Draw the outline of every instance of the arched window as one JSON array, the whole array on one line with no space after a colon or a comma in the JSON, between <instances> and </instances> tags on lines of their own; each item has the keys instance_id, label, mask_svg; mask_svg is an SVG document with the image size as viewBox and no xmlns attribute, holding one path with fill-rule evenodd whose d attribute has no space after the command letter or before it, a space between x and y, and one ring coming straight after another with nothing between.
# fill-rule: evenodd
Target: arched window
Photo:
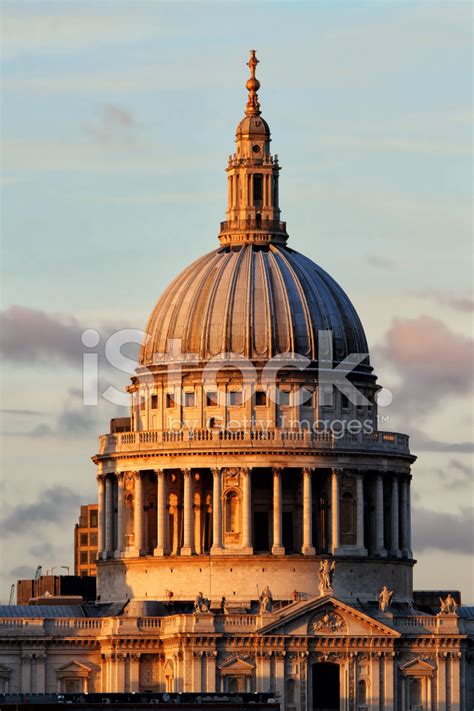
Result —
<instances>
[{"instance_id":1,"label":"arched window","mask_svg":"<svg viewBox=\"0 0 474 711\"><path fill-rule=\"evenodd\" d=\"M126 494L125 501L125 526L126 546L129 547L133 545L134 527L134 499L133 494L130 492Z\"/></svg>"},{"instance_id":2,"label":"arched window","mask_svg":"<svg viewBox=\"0 0 474 711\"><path fill-rule=\"evenodd\" d=\"M360 680L358 684L358 703L359 707L365 707L367 704L367 684L365 680Z\"/></svg>"},{"instance_id":3,"label":"arched window","mask_svg":"<svg viewBox=\"0 0 474 711\"><path fill-rule=\"evenodd\" d=\"M352 545L356 543L356 526L355 501L351 492L344 492L341 498L341 544Z\"/></svg>"},{"instance_id":4,"label":"arched window","mask_svg":"<svg viewBox=\"0 0 474 711\"><path fill-rule=\"evenodd\" d=\"M240 531L239 520L239 503L240 503L238 494L235 491L231 491L226 494L225 501L225 533L236 533Z\"/></svg>"}]
</instances>

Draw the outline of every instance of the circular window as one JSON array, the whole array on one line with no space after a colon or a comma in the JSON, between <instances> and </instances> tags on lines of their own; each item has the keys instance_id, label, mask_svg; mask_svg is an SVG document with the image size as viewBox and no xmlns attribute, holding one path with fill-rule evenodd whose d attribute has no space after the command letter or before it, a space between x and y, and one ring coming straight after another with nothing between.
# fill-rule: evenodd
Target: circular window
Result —
<instances>
[{"instance_id":1,"label":"circular window","mask_svg":"<svg viewBox=\"0 0 474 711\"><path fill-rule=\"evenodd\" d=\"M253 152L255 153L259 153L260 151L260 146L258 145L254 145L253 148Z\"/></svg>"}]
</instances>

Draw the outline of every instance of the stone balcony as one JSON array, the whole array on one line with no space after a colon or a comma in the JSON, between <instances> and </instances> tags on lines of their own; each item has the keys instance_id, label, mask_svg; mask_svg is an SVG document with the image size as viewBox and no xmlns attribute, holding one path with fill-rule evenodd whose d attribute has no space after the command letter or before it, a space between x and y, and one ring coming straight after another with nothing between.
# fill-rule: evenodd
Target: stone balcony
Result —
<instances>
[{"instance_id":1,"label":"stone balcony","mask_svg":"<svg viewBox=\"0 0 474 711\"><path fill-rule=\"evenodd\" d=\"M83 637L87 638L106 637L126 635L136 637L162 636L181 634L212 634L216 632L223 634L252 634L262 627L278 619L286 606L269 613L259 614L243 613L219 614L180 614L161 617L60 618L51 619L29 618L0 618L0 637L28 638L35 637ZM381 621L406 635L460 633L459 622L457 615L390 615L377 617Z\"/></svg>"},{"instance_id":2,"label":"stone balcony","mask_svg":"<svg viewBox=\"0 0 474 711\"><path fill-rule=\"evenodd\" d=\"M386 455L410 456L408 436L404 434L378 431L368 434L363 433L338 435L331 432L314 432L310 430L281 430L277 429L232 431L228 430L190 429L176 431L152 430L101 435L100 439L99 456L111 455L115 453L186 452L217 452L232 449L233 452L241 450L285 452L303 450L340 453L365 452Z\"/></svg>"}]
</instances>

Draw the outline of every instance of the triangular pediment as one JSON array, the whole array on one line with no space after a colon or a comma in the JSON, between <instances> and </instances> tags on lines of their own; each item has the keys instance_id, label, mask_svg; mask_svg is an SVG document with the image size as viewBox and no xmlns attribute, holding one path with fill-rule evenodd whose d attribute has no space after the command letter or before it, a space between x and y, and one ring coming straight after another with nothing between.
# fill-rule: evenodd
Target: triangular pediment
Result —
<instances>
[{"instance_id":1,"label":"triangular pediment","mask_svg":"<svg viewBox=\"0 0 474 711\"><path fill-rule=\"evenodd\" d=\"M87 673L87 674L91 672L91 668L81 663L76 660L74 660L56 669L56 672L63 674L83 673L81 674Z\"/></svg>"},{"instance_id":2,"label":"triangular pediment","mask_svg":"<svg viewBox=\"0 0 474 711\"><path fill-rule=\"evenodd\" d=\"M411 660L400 666L400 671L406 675L422 675L433 674L435 670L434 666L428 662L418 657Z\"/></svg>"},{"instance_id":3,"label":"triangular pediment","mask_svg":"<svg viewBox=\"0 0 474 711\"><path fill-rule=\"evenodd\" d=\"M260 630L260 634L280 634L313 636L330 635L365 636L382 635L394 638L401 637L399 633L379 620L331 596L312 598L308 601L295 603L281 610L277 617Z\"/></svg>"},{"instance_id":4,"label":"triangular pediment","mask_svg":"<svg viewBox=\"0 0 474 711\"><path fill-rule=\"evenodd\" d=\"M218 666L221 671L225 671L235 673L246 673L244 672L250 673L254 669L254 665L250 662L244 659L237 657L231 657Z\"/></svg>"}]
</instances>

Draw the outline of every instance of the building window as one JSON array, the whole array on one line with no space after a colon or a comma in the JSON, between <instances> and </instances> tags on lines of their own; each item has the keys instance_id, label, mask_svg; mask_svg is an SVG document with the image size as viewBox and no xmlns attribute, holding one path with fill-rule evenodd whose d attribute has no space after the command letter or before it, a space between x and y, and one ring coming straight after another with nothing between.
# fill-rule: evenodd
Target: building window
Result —
<instances>
[{"instance_id":1,"label":"building window","mask_svg":"<svg viewBox=\"0 0 474 711\"><path fill-rule=\"evenodd\" d=\"M98 526L98 514L97 510L91 510L90 513L89 520L89 524L90 528L97 528Z\"/></svg>"},{"instance_id":2,"label":"building window","mask_svg":"<svg viewBox=\"0 0 474 711\"><path fill-rule=\"evenodd\" d=\"M86 533L82 533L80 536L80 545L83 546L87 546L88 544L88 534Z\"/></svg>"},{"instance_id":3,"label":"building window","mask_svg":"<svg viewBox=\"0 0 474 711\"><path fill-rule=\"evenodd\" d=\"M242 405L243 400L242 395L242 391L230 391L229 395L230 397L230 405L234 407L238 407Z\"/></svg>"},{"instance_id":4,"label":"building window","mask_svg":"<svg viewBox=\"0 0 474 711\"><path fill-rule=\"evenodd\" d=\"M254 205L257 201L261 202L263 198L263 179L262 174L255 174L253 177L253 191Z\"/></svg>"},{"instance_id":5,"label":"building window","mask_svg":"<svg viewBox=\"0 0 474 711\"><path fill-rule=\"evenodd\" d=\"M343 394L341 394L341 405L343 410L348 410L350 406L350 404L349 400L347 396Z\"/></svg>"},{"instance_id":6,"label":"building window","mask_svg":"<svg viewBox=\"0 0 474 711\"><path fill-rule=\"evenodd\" d=\"M358 684L358 702L359 708L361 707L365 708L367 704L367 688L366 681L364 680L360 680Z\"/></svg>"},{"instance_id":7,"label":"building window","mask_svg":"<svg viewBox=\"0 0 474 711\"><path fill-rule=\"evenodd\" d=\"M341 544L354 545L356 542L356 534L355 527L356 521L355 500L351 492L346 492L342 495L341 502Z\"/></svg>"},{"instance_id":8,"label":"building window","mask_svg":"<svg viewBox=\"0 0 474 711\"><path fill-rule=\"evenodd\" d=\"M97 547L98 543L98 538L97 533L91 533L90 536L90 546L93 547Z\"/></svg>"},{"instance_id":9,"label":"building window","mask_svg":"<svg viewBox=\"0 0 474 711\"><path fill-rule=\"evenodd\" d=\"M279 400L279 405L282 407L288 407L290 404L290 391L282 390L280 390L278 394Z\"/></svg>"},{"instance_id":10,"label":"building window","mask_svg":"<svg viewBox=\"0 0 474 711\"><path fill-rule=\"evenodd\" d=\"M86 551L80 551L80 563L83 564L87 564L88 562L88 552Z\"/></svg>"},{"instance_id":11,"label":"building window","mask_svg":"<svg viewBox=\"0 0 474 711\"><path fill-rule=\"evenodd\" d=\"M185 407L195 407L196 405L196 396L194 392L185 392L184 397L184 403Z\"/></svg>"},{"instance_id":12,"label":"building window","mask_svg":"<svg viewBox=\"0 0 474 711\"><path fill-rule=\"evenodd\" d=\"M260 407L265 406L266 406L267 402L267 397L265 392L263 391L256 391L255 396L255 405Z\"/></svg>"},{"instance_id":13,"label":"building window","mask_svg":"<svg viewBox=\"0 0 474 711\"><path fill-rule=\"evenodd\" d=\"M151 409L156 410L158 407L158 396L157 394L153 394L151 397Z\"/></svg>"},{"instance_id":14,"label":"building window","mask_svg":"<svg viewBox=\"0 0 474 711\"><path fill-rule=\"evenodd\" d=\"M206 395L206 405L210 407L213 407L218 405L218 393L213 391L211 392L207 392Z\"/></svg>"},{"instance_id":15,"label":"building window","mask_svg":"<svg viewBox=\"0 0 474 711\"><path fill-rule=\"evenodd\" d=\"M303 388L302 388L300 392L301 405L308 408L312 407L313 403L313 392L307 389Z\"/></svg>"},{"instance_id":16,"label":"building window","mask_svg":"<svg viewBox=\"0 0 474 711\"><path fill-rule=\"evenodd\" d=\"M174 393L167 393L166 396L166 407L169 408L174 408L176 403L175 404L175 400Z\"/></svg>"},{"instance_id":17,"label":"building window","mask_svg":"<svg viewBox=\"0 0 474 711\"><path fill-rule=\"evenodd\" d=\"M226 533L234 533L239 531L239 498L236 492L232 491L226 495L225 504L225 529Z\"/></svg>"},{"instance_id":18,"label":"building window","mask_svg":"<svg viewBox=\"0 0 474 711\"><path fill-rule=\"evenodd\" d=\"M93 565L96 561L97 556L97 552L95 551L89 551L89 564Z\"/></svg>"}]
</instances>

